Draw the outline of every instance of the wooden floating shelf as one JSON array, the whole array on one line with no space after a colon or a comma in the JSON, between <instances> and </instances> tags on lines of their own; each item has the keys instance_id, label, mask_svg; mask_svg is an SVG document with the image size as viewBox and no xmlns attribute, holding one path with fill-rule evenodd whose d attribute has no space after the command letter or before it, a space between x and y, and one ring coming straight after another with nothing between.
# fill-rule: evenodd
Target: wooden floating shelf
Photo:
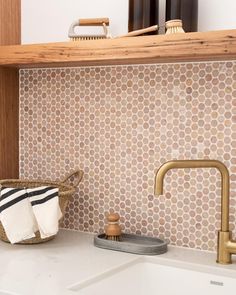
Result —
<instances>
[{"instance_id":1,"label":"wooden floating shelf","mask_svg":"<svg viewBox=\"0 0 236 295\"><path fill-rule=\"evenodd\" d=\"M236 30L225 30L221 31L188 33L184 34L131 37L99 40L56 43L26 45L4 46L0 46L0 67L32 68L43 67L68 67L72 66L124 64L163 63L171 62L194 61L229 60L236 59Z\"/></svg>"}]
</instances>

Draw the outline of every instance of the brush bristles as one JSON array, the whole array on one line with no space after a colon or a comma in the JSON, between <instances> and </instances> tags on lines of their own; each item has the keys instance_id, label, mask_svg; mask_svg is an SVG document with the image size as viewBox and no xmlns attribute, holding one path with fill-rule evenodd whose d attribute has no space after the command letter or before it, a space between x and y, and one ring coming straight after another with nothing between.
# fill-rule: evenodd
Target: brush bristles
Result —
<instances>
[{"instance_id":1,"label":"brush bristles","mask_svg":"<svg viewBox=\"0 0 236 295\"><path fill-rule=\"evenodd\" d=\"M108 240L117 241L121 241L121 240L120 236L107 236L107 234L105 238Z\"/></svg>"},{"instance_id":2,"label":"brush bristles","mask_svg":"<svg viewBox=\"0 0 236 295\"><path fill-rule=\"evenodd\" d=\"M70 38L71 41L80 41L93 40L106 39L106 37L104 36L81 36L81 37L80 36L76 37Z\"/></svg>"}]
</instances>

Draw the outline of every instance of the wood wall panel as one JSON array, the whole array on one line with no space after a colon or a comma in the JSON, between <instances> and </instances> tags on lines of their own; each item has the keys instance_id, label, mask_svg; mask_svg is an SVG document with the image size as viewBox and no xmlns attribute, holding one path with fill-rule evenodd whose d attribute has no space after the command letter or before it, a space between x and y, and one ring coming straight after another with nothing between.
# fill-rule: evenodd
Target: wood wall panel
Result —
<instances>
[{"instance_id":1,"label":"wood wall panel","mask_svg":"<svg viewBox=\"0 0 236 295\"><path fill-rule=\"evenodd\" d=\"M19 92L19 76L17 70L9 69L0 69L0 179L9 178L18 178L19 172L19 134L18 136L19 130L19 104L18 100Z\"/></svg>"},{"instance_id":2,"label":"wood wall panel","mask_svg":"<svg viewBox=\"0 0 236 295\"><path fill-rule=\"evenodd\" d=\"M0 71L0 179L9 178L19 178L19 102L19 74L17 69L1 68ZM0 45L13 45L20 44L21 35L20 14L20 8L21 4L20 0L0 0Z\"/></svg>"},{"instance_id":3,"label":"wood wall panel","mask_svg":"<svg viewBox=\"0 0 236 295\"><path fill-rule=\"evenodd\" d=\"M19 0L0 0L0 45L9 45L20 44L21 42L21 1Z\"/></svg>"}]
</instances>

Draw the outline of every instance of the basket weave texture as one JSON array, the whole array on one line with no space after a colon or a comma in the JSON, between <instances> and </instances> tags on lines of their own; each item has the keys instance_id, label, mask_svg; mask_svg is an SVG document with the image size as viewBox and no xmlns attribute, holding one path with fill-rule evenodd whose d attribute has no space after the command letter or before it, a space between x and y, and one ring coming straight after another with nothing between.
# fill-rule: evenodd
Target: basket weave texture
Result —
<instances>
[{"instance_id":1,"label":"basket weave texture","mask_svg":"<svg viewBox=\"0 0 236 295\"><path fill-rule=\"evenodd\" d=\"M81 170L77 170L66 177L62 182L48 181L36 181L24 180L14 179L0 180L0 185L3 187L26 188L33 188L41 186L48 186L57 187L59 190L59 204L61 211L64 216L67 205L69 201L72 197L75 192L76 188L81 181L83 176L83 172ZM34 238L28 239L20 242L17 244L36 244L45 242L51 240L56 236L51 236L47 238L41 239L39 231L37 231ZM9 242L6 234L1 222L0 223L0 239L5 242ZM68 184L68 183L73 181L73 184Z\"/></svg>"}]
</instances>

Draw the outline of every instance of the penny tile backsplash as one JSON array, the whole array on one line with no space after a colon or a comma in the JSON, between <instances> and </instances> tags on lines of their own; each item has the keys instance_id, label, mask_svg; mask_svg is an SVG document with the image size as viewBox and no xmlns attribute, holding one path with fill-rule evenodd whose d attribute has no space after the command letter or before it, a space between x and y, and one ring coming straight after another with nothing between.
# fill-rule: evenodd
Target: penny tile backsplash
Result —
<instances>
[{"instance_id":1,"label":"penny tile backsplash","mask_svg":"<svg viewBox=\"0 0 236 295\"><path fill-rule=\"evenodd\" d=\"M78 167L84 171L84 178L67 209L62 227L81 231L102 232L106 223L105 216L110 210L120 213L122 229L127 232L160 237L175 245L208 250L216 250L216 233L220 226L220 173L214 169L173 170L168 173L165 179L165 195L160 197L154 196L154 179L157 168L166 161L174 159L217 159L225 163L231 173L231 191L230 218L231 228L235 235L236 199L236 62L213 62L211 63L194 63L71 68L49 69L25 69L20 71L20 178L61 180L66 174Z\"/></svg>"}]
</instances>

